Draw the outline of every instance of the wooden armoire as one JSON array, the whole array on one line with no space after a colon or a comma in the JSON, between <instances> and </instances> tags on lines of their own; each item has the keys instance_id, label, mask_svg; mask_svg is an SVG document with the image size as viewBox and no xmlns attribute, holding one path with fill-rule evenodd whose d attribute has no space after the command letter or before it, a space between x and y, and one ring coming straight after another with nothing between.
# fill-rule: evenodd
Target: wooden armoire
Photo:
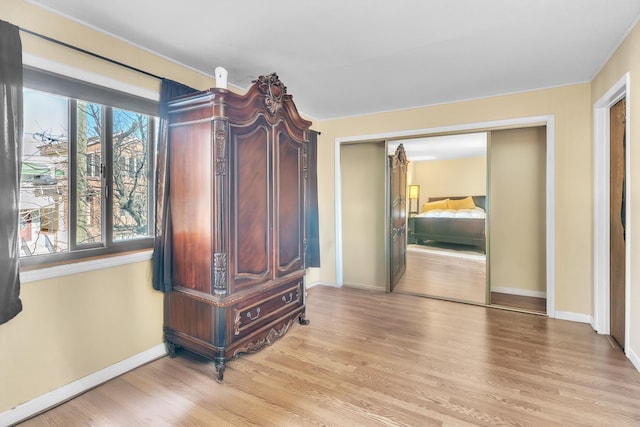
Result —
<instances>
[{"instance_id":1,"label":"wooden armoire","mask_svg":"<svg viewBox=\"0 0 640 427\"><path fill-rule=\"evenodd\" d=\"M169 194L172 248L172 290L165 294L164 334L171 356L175 356L175 348L181 347L215 361L218 381L222 381L226 362L239 354L255 352L284 335L295 320L306 325L305 312L305 202L309 164L307 154L310 122L301 118L292 99L276 74L259 77L243 96L224 89L211 89L177 98L169 103Z\"/></svg>"}]
</instances>

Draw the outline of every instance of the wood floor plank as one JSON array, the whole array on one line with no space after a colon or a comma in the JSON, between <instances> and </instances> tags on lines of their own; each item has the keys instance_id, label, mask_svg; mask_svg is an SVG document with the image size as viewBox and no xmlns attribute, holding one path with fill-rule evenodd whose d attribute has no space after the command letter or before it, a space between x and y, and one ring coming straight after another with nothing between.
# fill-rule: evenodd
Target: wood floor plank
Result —
<instances>
[{"instance_id":1,"label":"wood floor plank","mask_svg":"<svg viewBox=\"0 0 640 427\"><path fill-rule=\"evenodd\" d=\"M532 426L640 426L640 375L620 350L586 324L550 319L540 316L393 293L389 294L353 289L318 286L309 290L307 316L312 322L307 326L295 325L281 340L257 353L229 361L223 385L215 382L215 365L200 357L183 351L174 359L162 358L123 375L45 413L24 422L23 426L318 426L491 426L495 425Z\"/></svg>"},{"instance_id":2,"label":"wood floor plank","mask_svg":"<svg viewBox=\"0 0 640 427\"><path fill-rule=\"evenodd\" d=\"M546 313L546 298L524 296L518 295L508 294L497 292L491 292L491 304L494 305L515 308L542 313Z\"/></svg>"}]
</instances>

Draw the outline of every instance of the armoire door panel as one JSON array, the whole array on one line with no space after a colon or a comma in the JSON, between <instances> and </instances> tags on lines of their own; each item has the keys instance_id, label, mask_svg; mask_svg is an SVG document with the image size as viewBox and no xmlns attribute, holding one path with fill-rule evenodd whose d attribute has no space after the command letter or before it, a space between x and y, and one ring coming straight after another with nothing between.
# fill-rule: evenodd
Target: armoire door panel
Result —
<instances>
[{"instance_id":1,"label":"armoire door panel","mask_svg":"<svg viewBox=\"0 0 640 427\"><path fill-rule=\"evenodd\" d=\"M276 150L277 154L276 199L276 236L278 236L277 245L277 259L278 277L302 268L303 258L304 195L303 180L303 145L294 140L285 132L278 130L276 135L277 145Z\"/></svg>"},{"instance_id":2,"label":"armoire door panel","mask_svg":"<svg viewBox=\"0 0 640 427\"><path fill-rule=\"evenodd\" d=\"M182 208L172 209L173 247L172 267L173 273L173 284L204 292L211 292L211 282L210 255L213 229L214 225L211 220L212 214L212 199L213 195L211 167L212 149L210 142L211 122L203 122L192 126L178 126L170 128L170 137L172 142L169 147L170 153L170 204Z\"/></svg>"},{"instance_id":3,"label":"armoire door panel","mask_svg":"<svg viewBox=\"0 0 640 427\"><path fill-rule=\"evenodd\" d=\"M247 286L270 279L271 239L271 204L272 196L270 192L271 151L269 130L266 125L254 127L250 133L242 134L242 128L232 130L233 148L231 152L233 168L232 179L232 211L230 216L232 230L230 246L232 257L231 274L236 288Z\"/></svg>"}]
</instances>

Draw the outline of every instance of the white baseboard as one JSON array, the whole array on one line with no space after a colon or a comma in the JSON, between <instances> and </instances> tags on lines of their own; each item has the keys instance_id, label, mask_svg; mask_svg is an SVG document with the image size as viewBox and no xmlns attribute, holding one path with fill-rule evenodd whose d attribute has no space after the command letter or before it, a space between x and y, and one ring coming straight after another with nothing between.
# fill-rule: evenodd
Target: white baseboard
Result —
<instances>
[{"instance_id":1,"label":"white baseboard","mask_svg":"<svg viewBox=\"0 0 640 427\"><path fill-rule=\"evenodd\" d=\"M554 318L558 319L590 324L592 324L593 320L591 315L586 314L569 312L559 311L556 310Z\"/></svg>"},{"instance_id":2,"label":"white baseboard","mask_svg":"<svg viewBox=\"0 0 640 427\"><path fill-rule=\"evenodd\" d=\"M316 286L324 286L335 287L337 288L342 287L342 286L338 284L325 282L320 281L316 281L309 284L306 284L306 288L309 289Z\"/></svg>"},{"instance_id":3,"label":"white baseboard","mask_svg":"<svg viewBox=\"0 0 640 427\"><path fill-rule=\"evenodd\" d=\"M167 352L165 344L160 344L143 352L68 384L17 406L0 414L0 426L5 426L12 425L45 411L55 406L81 394L86 391L125 373L136 368L166 355Z\"/></svg>"},{"instance_id":4,"label":"white baseboard","mask_svg":"<svg viewBox=\"0 0 640 427\"><path fill-rule=\"evenodd\" d=\"M494 292L522 296L542 298L546 298L546 291L538 291L526 290L517 288L501 287L492 287L490 291Z\"/></svg>"},{"instance_id":5,"label":"white baseboard","mask_svg":"<svg viewBox=\"0 0 640 427\"><path fill-rule=\"evenodd\" d=\"M342 286L345 287L359 289L371 291L385 291L385 288L367 284L354 283L350 283L344 282Z\"/></svg>"},{"instance_id":6,"label":"white baseboard","mask_svg":"<svg viewBox=\"0 0 640 427\"><path fill-rule=\"evenodd\" d=\"M627 353L627 356L637 370L640 372L640 358L633 350L629 348L626 353Z\"/></svg>"}]
</instances>

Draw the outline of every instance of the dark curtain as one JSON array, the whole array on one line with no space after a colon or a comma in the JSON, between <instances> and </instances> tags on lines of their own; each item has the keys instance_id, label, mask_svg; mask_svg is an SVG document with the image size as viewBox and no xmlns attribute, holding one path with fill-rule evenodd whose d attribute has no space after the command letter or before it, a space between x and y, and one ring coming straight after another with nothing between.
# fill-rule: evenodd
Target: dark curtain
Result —
<instances>
[{"instance_id":1,"label":"dark curtain","mask_svg":"<svg viewBox=\"0 0 640 427\"><path fill-rule=\"evenodd\" d=\"M320 267L319 225L318 206L317 173L317 138L319 133L311 130L310 135L308 149L308 170L306 210L307 214L306 221L307 250L306 259L306 267Z\"/></svg>"},{"instance_id":2,"label":"dark curtain","mask_svg":"<svg viewBox=\"0 0 640 427\"><path fill-rule=\"evenodd\" d=\"M152 281L154 289L166 292L171 291L171 252L172 248L170 228L171 224L171 215L169 195L169 164L168 141L168 102L175 97L195 92L195 89L168 79L162 79L159 106L159 115L160 123L159 127L158 144L156 155L156 197L155 230L153 261L153 276Z\"/></svg>"},{"instance_id":3,"label":"dark curtain","mask_svg":"<svg viewBox=\"0 0 640 427\"><path fill-rule=\"evenodd\" d=\"M20 291L18 234L19 230L19 208L23 121L23 95L22 52L21 41L18 27L0 20L0 183L0 324L7 322L17 315L23 308L19 295Z\"/></svg>"}]
</instances>

